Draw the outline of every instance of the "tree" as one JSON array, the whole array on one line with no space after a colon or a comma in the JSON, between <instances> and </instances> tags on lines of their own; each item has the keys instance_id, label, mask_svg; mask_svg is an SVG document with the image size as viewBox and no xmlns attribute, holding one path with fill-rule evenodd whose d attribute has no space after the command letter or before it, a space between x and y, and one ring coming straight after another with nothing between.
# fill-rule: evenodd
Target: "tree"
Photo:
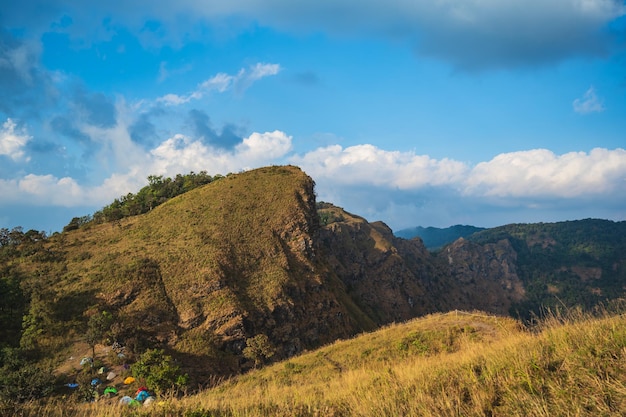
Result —
<instances>
[{"instance_id":1,"label":"tree","mask_svg":"<svg viewBox=\"0 0 626 417\"><path fill-rule=\"evenodd\" d=\"M40 342L51 326L54 313L49 300L55 299L53 292L45 288L43 282L36 280L27 280L22 281L21 286L28 299L28 309L22 320L22 333L20 341L20 346L23 350L34 354L38 352L40 346Z\"/></svg>"},{"instance_id":2,"label":"tree","mask_svg":"<svg viewBox=\"0 0 626 417\"><path fill-rule=\"evenodd\" d=\"M0 347L7 345L13 346L19 344L20 336L22 328L21 323L25 312L27 308L27 301L21 287L22 276L16 269L10 266L0 267Z\"/></svg>"},{"instance_id":3,"label":"tree","mask_svg":"<svg viewBox=\"0 0 626 417\"><path fill-rule=\"evenodd\" d=\"M243 350L244 357L254 361L255 367L274 356L275 352L275 348L271 344L267 335L263 334L259 334L246 340L246 346Z\"/></svg>"},{"instance_id":4,"label":"tree","mask_svg":"<svg viewBox=\"0 0 626 417\"><path fill-rule=\"evenodd\" d=\"M52 392L54 388L54 376L51 369L44 369L33 363L27 361L19 349L5 348L0 353L0 363L2 366L0 369L0 400L4 402L13 403L19 403L44 397Z\"/></svg>"},{"instance_id":5,"label":"tree","mask_svg":"<svg viewBox=\"0 0 626 417\"><path fill-rule=\"evenodd\" d=\"M93 219L91 215L84 215L86 216L72 218L70 222L63 228L63 232L65 232L78 229L83 226L91 222Z\"/></svg>"},{"instance_id":6,"label":"tree","mask_svg":"<svg viewBox=\"0 0 626 417\"><path fill-rule=\"evenodd\" d=\"M108 311L102 311L101 313L95 314L90 317L87 324L87 330L85 334L85 339L91 348L92 350L92 357L95 358L95 345L99 343L107 336L113 322L113 316Z\"/></svg>"}]
</instances>

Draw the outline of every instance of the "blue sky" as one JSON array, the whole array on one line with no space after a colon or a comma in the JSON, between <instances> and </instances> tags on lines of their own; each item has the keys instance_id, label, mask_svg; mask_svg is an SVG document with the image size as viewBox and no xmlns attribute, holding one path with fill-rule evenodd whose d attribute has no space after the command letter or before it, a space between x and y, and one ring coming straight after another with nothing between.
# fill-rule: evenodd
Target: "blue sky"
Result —
<instances>
[{"instance_id":1,"label":"blue sky","mask_svg":"<svg viewBox=\"0 0 626 417\"><path fill-rule=\"evenodd\" d=\"M546 222L587 218L626 219L626 4L616 0L389 0L322 0L136 1L26 0L4 3L0 9L0 227L60 231L73 217L90 214L129 192L137 192L151 175L173 176L192 171L225 174L273 164L296 164L315 179L318 200L332 202L371 221L382 220L395 230L418 225L444 227L457 224L491 227L509 223Z\"/></svg>"}]
</instances>

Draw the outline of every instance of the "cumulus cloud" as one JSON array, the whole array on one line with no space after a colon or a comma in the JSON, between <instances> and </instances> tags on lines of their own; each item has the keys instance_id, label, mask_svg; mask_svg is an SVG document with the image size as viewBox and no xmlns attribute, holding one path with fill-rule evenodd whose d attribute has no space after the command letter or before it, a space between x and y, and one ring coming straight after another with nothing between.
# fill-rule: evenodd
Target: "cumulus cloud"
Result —
<instances>
[{"instance_id":1,"label":"cumulus cloud","mask_svg":"<svg viewBox=\"0 0 626 417\"><path fill-rule=\"evenodd\" d=\"M601 99L597 96L595 88L592 85L584 94L582 98L578 98L574 100L572 104L575 112L581 114L586 114L599 112L603 112L605 109L604 105Z\"/></svg>"},{"instance_id":2,"label":"cumulus cloud","mask_svg":"<svg viewBox=\"0 0 626 417\"><path fill-rule=\"evenodd\" d=\"M626 192L626 151L622 149L611 150L598 148L588 153L574 152L558 155L546 149L540 149L500 154L489 161L480 163L473 167L461 162L448 159L437 160L425 155L417 155L412 152L385 151L372 145L361 145L345 148L335 145L322 148L291 158L291 162L301 166L316 179L344 185L366 185L384 188L412 191L437 188L450 188L465 196L476 197L566 199L598 195L610 196L619 191Z\"/></svg>"},{"instance_id":3,"label":"cumulus cloud","mask_svg":"<svg viewBox=\"0 0 626 417\"><path fill-rule=\"evenodd\" d=\"M330 146L291 158L291 162L299 165L316 180L319 199L330 201L371 220L383 219L395 229L423 225L444 227L455 224L472 224L486 226L495 226L512 222L553 221L586 217L600 217L614 219L625 219L626 191L626 150L617 148L613 150L598 148L588 152L572 152L558 155L548 150L540 149L500 154L491 160L471 166L458 161L433 159L426 155L416 155L412 152L391 152L369 145L361 145L343 149L339 146Z\"/></svg>"},{"instance_id":4,"label":"cumulus cloud","mask_svg":"<svg viewBox=\"0 0 626 417\"><path fill-rule=\"evenodd\" d=\"M546 149L540 149L502 154L498 155L490 161L481 163L473 168L466 182L465 194L481 195L486 196L524 198L528 197L549 199L562 198L570 198L601 195L610 196L617 192L626 193L626 151L622 149L609 150L597 148L589 152L574 152L558 155Z\"/></svg>"},{"instance_id":5,"label":"cumulus cloud","mask_svg":"<svg viewBox=\"0 0 626 417\"><path fill-rule=\"evenodd\" d=\"M14 121L9 117L3 124L0 130L0 155L5 155L16 161L24 158L25 154L24 149L25 145L33 138L28 135L25 128L19 129Z\"/></svg>"},{"instance_id":6,"label":"cumulus cloud","mask_svg":"<svg viewBox=\"0 0 626 417\"><path fill-rule=\"evenodd\" d=\"M68 177L59 179L52 175L43 175L27 174L21 178L4 180L0 178L0 191L3 195L3 205L19 202L29 201L33 205L49 204L53 206L70 206L78 204L78 196L82 199L85 197L75 180Z\"/></svg>"},{"instance_id":7,"label":"cumulus cloud","mask_svg":"<svg viewBox=\"0 0 626 417\"><path fill-rule=\"evenodd\" d=\"M372 145L366 144L343 148L339 145L335 145L317 149L302 156L296 156L291 159L293 163L301 166L315 178L327 178L346 184L366 184L403 189L409 189L427 186L447 186L456 184L460 182L469 168L463 163L447 159L438 160L422 155L417 155L411 152L386 151Z\"/></svg>"},{"instance_id":8,"label":"cumulus cloud","mask_svg":"<svg viewBox=\"0 0 626 417\"><path fill-rule=\"evenodd\" d=\"M3 196L0 205L28 202L29 205L78 206L94 205L100 207L111 202L115 198L130 192L137 192L146 182L147 176L152 174L171 176L182 173L205 170L214 174L234 172L278 163L291 149L292 138L284 133L279 131L252 134L244 139L230 151L216 148L181 134L177 134L162 142L147 155L143 152L133 147L127 133L119 133L120 126L106 131L90 132L101 141L106 140L110 143L102 148L110 150L101 157L118 160L110 163L113 169L112 173L100 182L93 185L81 184L74 178L66 177L59 178L51 174L41 175L29 174L13 179L0 179L0 192Z\"/></svg>"},{"instance_id":9,"label":"cumulus cloud","mask_svg":"<svg viewBox=\"0 0 626 417\"><path fill-rule=\"evenodd\" d=\"M455 196L459 198L488 198L494 201L544 201L604 198L616 199L626 195L626 150L597 148L587 152L572 152L558 155L549 150L539 149L501 154L488 161L471 166L463 162L447 159L437 159L411 152L388 151L368 144L343 148L338 145L322 147L300 155L292 154L292 138L281 131L254 133L242 139L232 147L225 148L181 134L174 135L160 143L147 154L131 140L126 124L121 120L115 127L106 129L91 127L85 130L93 140L102 144L100 158L103 162L108 161L110 175L100 184L97 193L91 194L90 189L79 186L76 180L69 178L56 178L50 175L27 175L13 183L7 180L3 184L4 188L13 186L16 192L31 196L48 195L49 202L74 201L74 196L98 195L115 196L112 191L103 192L107 188L121 194L136 191L148 174L171 175L192 171L208 170L213 173L228 173L285 161L300 166L313 177L322 191L331 197L336 190L348 190L356 196L361 189L378 194L388 192L403 192L407 196L402 204L418 201L428 194ZM15 124L10 118L3 125L0 147L1 152L14 158L22 156L21 150L30 138L25 131L18 131Z\"/></svg>"},{"instance_id":10,"label":"cumulus cloud","mask_svg":"<svg viewBox=\"0 0 626 417\"><path fill-rule=\"evenodd\" d=\"M255 82L265 77L278 74L281 69L279 64L258 63L246 69L242 68L237 74L233 75L223 73L219 73L199 84L197 88L193 91L184 95L180 95L171 93L158 98L157 102L172 106L182 105L191 101L201 99L207 94L214 92L223 93L231 89L237 94L241 94Z\"/></svg>"},{"instance_id":11,"label":"cumulus cloud","mask_svg":"<svg viewBox=\"0 0 626 417\"><path fill-rule=\"evenodd\" d=\"M173 175L183 172L206 170L213 173L222 173L233 172L275 163L290 151L292 138L284 133L279 131L261 133L254 133L246 138L231 151L211 147L199 140L194 140L182 134L177 134L163 142L157 147L151 151L152 160L151 165L154 173Z\"/></svg>"}]
</instances>

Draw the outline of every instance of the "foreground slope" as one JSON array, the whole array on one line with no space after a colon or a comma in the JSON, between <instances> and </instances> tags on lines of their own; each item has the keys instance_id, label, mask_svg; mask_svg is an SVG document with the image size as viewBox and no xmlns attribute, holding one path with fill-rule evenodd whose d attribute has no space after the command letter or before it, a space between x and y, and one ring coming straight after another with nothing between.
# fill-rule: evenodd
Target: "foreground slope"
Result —
<instances>
[{"instance_id":1,"label":"foreground slope","mask_svg":"<svg viewBox=\"0 0 626 417\"><path fill-rule=\"evenodd\" d=\"M311 416L320 415L349 416L529 416L577 415L582 416L622 416L626 406L626 318L618 313L595 318L583 315L568 318L554 317L532 332L524 330L513 320L476 313L453 312L445 315L438 314L391 327L348 341L339 342L311 353L234 380L182 403L182 408L196 410L203 415Z\"/></svg>"},{"instance_id":2,"label":"foreground slope","mask_svg":"<svg viewBox=\"0 0 626 417\"><path fill-rule=\"evenodd\" d=\"M102 400L92 404L31 404L21 411L23 416L47 415L52 416L73 415L85 417L131 415L155 416L178 415L202 417L221 416L401 416L548 416L556 415L595 416L622 416L626 405L626 319L621 310L596 317L576 314L566 317L555 316L530 331L512 319L486 315L479 312L455 312L431 315L401 324L395 324L350 340L338 342L256 371L234 378L196 395L180 399L166 399L141 410L118 405L117 399Z\"/></svg>"}]
</instances>

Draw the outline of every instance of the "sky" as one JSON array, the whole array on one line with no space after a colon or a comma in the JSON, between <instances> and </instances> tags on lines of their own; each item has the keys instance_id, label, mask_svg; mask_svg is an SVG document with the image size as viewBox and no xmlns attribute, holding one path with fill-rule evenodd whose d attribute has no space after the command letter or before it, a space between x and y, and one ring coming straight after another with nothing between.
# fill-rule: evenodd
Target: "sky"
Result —
<instances>
[{"instance_id":1,"label":"sky","mask_svg":"<svg viewBox=\"0 0 626 417\"><path fill-rule=\"evenodd\" d=\"M193 171L224 175L270 165L296 164L316 181L317 200L330 202L371 221L383 221L394 230L418 226L446 227L458 224L491 227L512 223L549 222L593 218L626 221L626 3L622 0L264 0L112 0L95 2L86 0L3 0L0 9L0 227L57 232L73 218L92 214L125 194L138 192L152 175L175 176Z\"/></svg>"}]
</instances>

